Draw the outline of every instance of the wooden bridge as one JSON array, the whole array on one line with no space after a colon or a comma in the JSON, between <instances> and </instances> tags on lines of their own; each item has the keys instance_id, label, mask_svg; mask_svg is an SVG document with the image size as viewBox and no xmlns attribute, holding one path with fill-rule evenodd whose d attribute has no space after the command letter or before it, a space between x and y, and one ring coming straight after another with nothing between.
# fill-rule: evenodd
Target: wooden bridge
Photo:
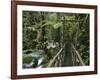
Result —
<instances>
[{"instance_id":1,"label":"wooden bridge","mask_svg":"<svg viewBox=\"0 0 100 80\"><path fill-rule=\"evenodd\" d=\"M73 44L71 44L70 46L70 50L69 48L65 53L64 49L68 49L66 47L66 45L61 48L58 52L53 58L48 65L48 67L58 67L71 66L85 66L85 65L81 57L79 52L78 52Z\"/></svg>"},{"instance_id":2,"label":"wooden bridge","mask_svg":"<svg viewBox=\"0 0 100 80\"><path fill-rule=\"evenodd\" d=\"M48 67L57 67L72 66L85 66L85 65L82 59L80 54L77 50L76 47L78 43L78 38L77 37L80 32L80 22L83 22L80 20L65 20L65 18L61 21L63 22L62 33L61 32L62 38L61 36L62 41L61 44L62 42L61 46L64 46L60 48L58 52L53 58L48 65ZM68 43L64 43L64 34L65 36L64 30L65 22L68 22L66 23L71 22L75 22L77 26L76 29L75 33L74 34L76 38L76 40L72 41L70 41L74 39L72 39L65 42L69 42ZM68 36L67 39L69 39Z\"/></svg>"}]
</instances>

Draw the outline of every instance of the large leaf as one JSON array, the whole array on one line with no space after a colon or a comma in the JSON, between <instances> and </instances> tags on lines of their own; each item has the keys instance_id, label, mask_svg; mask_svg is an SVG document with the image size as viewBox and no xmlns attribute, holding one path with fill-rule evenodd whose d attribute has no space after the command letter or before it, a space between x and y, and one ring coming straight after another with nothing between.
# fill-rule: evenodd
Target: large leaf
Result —
<instances>
[{"instance_id":1,"label":"large leaf","mask_svg":"<svg viewBox=\"0 0 100 80\"><path fill-rule=\"evenodd\" d=\"M51 15L50 13L48 20L54 22L58 21L57 20L57 14L56 13L52 13Z\"/></svg>"},{"instance_id":2,"label":"large leaf","mask_svg":"<svg viewBox=\"0 0 100 80\"><path fill-rule=\"evenodd\" d=\"M62 25L61 21L59 24L59 22L53 25L54 29L57 29L62 26Z\"/></svg>"}]
</instances>

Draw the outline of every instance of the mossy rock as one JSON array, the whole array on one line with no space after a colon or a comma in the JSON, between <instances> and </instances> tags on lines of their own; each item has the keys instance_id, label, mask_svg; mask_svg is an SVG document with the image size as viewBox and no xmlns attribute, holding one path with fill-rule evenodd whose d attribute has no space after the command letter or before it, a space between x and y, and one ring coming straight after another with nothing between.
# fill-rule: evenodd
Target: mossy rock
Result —
<instances>
[{"instance_id":1,"label":"mossy rock","mask_svg":"<svg viewBox=\"0 0 100 80\"><path fill-rule=\"evenodd\" d=\"M24 57L23 58L23 63L27 63L27 64L31 62L33 59L34 58L30 56L26 56Z\"/></svg>"}]
</instances>

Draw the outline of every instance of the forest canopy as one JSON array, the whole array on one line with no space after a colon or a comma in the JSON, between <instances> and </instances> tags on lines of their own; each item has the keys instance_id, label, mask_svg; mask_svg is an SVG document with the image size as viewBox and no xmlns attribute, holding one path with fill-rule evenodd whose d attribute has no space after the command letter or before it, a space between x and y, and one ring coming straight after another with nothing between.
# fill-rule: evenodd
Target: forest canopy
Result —
<instances>
[{"instance_id":1,"label":"forest canopy","mask_svg":"<svg viewBox=\"0 0 100 80\"><path fill-rule=\"evenodd\" d=\"M23 68L31 68L56 67L76 66L80 66L89 65L89 16L90 18L89 14L71 13L50 12L30 11L23 11L23 59Z\"/></svg>"}]
</instances>

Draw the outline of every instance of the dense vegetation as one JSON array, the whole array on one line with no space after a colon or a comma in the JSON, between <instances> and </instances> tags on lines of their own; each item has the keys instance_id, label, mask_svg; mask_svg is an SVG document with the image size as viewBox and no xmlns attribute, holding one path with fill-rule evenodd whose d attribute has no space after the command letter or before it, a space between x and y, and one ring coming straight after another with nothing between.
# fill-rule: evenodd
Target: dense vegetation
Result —
<instances>
[{"instance_id":1,"label":"dense vegetation","mask_svg":"<svg viewBox=\"0 0 100 80\"><path fill-rule=\"evenodd\" d=\"M46 12L39 12L27 11L23 11L23 68L33 68L48 67L48 65L50 62L52 60L62 47L65 47L64 52L65 53L71 52L71 50L70 45L72 44L74 45L76 49L79 53L82 59L85 64L85 65L89 65L89 14L82 14L68 13L64 13ZM61 66L65 66L67 65L63 65ZM60 59L62 59L61 57Z\"/></svg>"}]
</instances>

